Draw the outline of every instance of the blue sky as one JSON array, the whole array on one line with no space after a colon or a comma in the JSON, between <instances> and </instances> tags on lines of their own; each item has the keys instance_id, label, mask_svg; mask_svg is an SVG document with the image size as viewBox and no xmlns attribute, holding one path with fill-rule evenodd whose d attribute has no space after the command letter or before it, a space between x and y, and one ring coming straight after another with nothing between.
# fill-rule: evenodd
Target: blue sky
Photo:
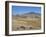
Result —
<instances>
[{"instance_id":1,"label":"blue sky","mask_svg":"<svg viewBox=\"0 0 46 37\"><path fill-rule=\"evenodd\" d=\"M29 6L31 7L25 6L12 6L12 14L14 15L21 14L19 15L30 12L40 13L41 11L41 7L35 7Z\"/></svg>"}]
</instances>

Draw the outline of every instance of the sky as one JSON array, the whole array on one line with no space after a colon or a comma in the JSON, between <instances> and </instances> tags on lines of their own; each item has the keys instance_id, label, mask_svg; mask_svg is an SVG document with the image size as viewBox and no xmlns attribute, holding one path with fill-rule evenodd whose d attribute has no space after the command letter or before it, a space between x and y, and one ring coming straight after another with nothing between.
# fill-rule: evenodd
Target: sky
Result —
<instances>
[{"instance_id":1,"label":"sky","mask_svg":"<svg viewBox=\"0 0 46 37\"><path fill-rule=\"evenodd\" d=\"M29 6L31 7L25 6L12 6L12 15L18 15L16 14L22 15L22 14L31 12L40 13L41 11L41 7L35 7Z\"/></svg>"}]
</instances>

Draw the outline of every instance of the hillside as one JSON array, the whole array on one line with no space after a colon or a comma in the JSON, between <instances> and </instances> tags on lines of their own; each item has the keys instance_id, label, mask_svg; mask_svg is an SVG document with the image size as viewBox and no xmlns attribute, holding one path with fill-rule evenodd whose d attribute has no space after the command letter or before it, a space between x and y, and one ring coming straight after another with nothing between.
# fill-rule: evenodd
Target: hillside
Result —
<instances>
[{"instance_id":1,"label":"hillside","mask_svg":"<svg viewBox=\"0 0 46 37\"><path fill-rule=\"evenodd\" d=\"M29 30L40 29L41 27L41 15L38 13L28 12L30 13L26 13L21 15L15 15L17 16L13 15L12 18L12 29L13 31L22 30Z\"/></svg>"}]
</instances>

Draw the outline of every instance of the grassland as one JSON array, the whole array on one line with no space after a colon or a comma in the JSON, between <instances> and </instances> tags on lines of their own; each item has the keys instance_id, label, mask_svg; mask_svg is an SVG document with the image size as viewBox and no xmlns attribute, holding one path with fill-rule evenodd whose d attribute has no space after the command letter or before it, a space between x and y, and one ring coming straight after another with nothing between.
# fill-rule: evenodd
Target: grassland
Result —
<instances>
[{"instance_id":1,"label":"grassland","mask_svg":"<svg viewBox=\"0 0 46 37\"><path fill-rule=\"evenodd\" d=\"M12 30L15 31L27 30L36 30L41 28L41 18L40 17L38 18L28 18L16 17L14 16L12 19Z\"/></svg>"}]
</instances>

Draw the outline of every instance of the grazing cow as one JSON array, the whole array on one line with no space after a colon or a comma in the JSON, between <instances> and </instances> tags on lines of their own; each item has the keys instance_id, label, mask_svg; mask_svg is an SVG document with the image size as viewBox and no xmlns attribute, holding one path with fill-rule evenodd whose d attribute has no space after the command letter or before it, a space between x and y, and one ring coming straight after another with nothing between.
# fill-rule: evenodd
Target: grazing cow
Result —
<instances>
[{"instance_id":1,"label":"grazing cow","mask_svg":"<svg viewBox=\"0 0 46 37\"><path fill-rule=\"evenodd\" d=\"M19 27L25 30L25 27L23 26L21 26Z\"/></svg>"}]
</instances>

